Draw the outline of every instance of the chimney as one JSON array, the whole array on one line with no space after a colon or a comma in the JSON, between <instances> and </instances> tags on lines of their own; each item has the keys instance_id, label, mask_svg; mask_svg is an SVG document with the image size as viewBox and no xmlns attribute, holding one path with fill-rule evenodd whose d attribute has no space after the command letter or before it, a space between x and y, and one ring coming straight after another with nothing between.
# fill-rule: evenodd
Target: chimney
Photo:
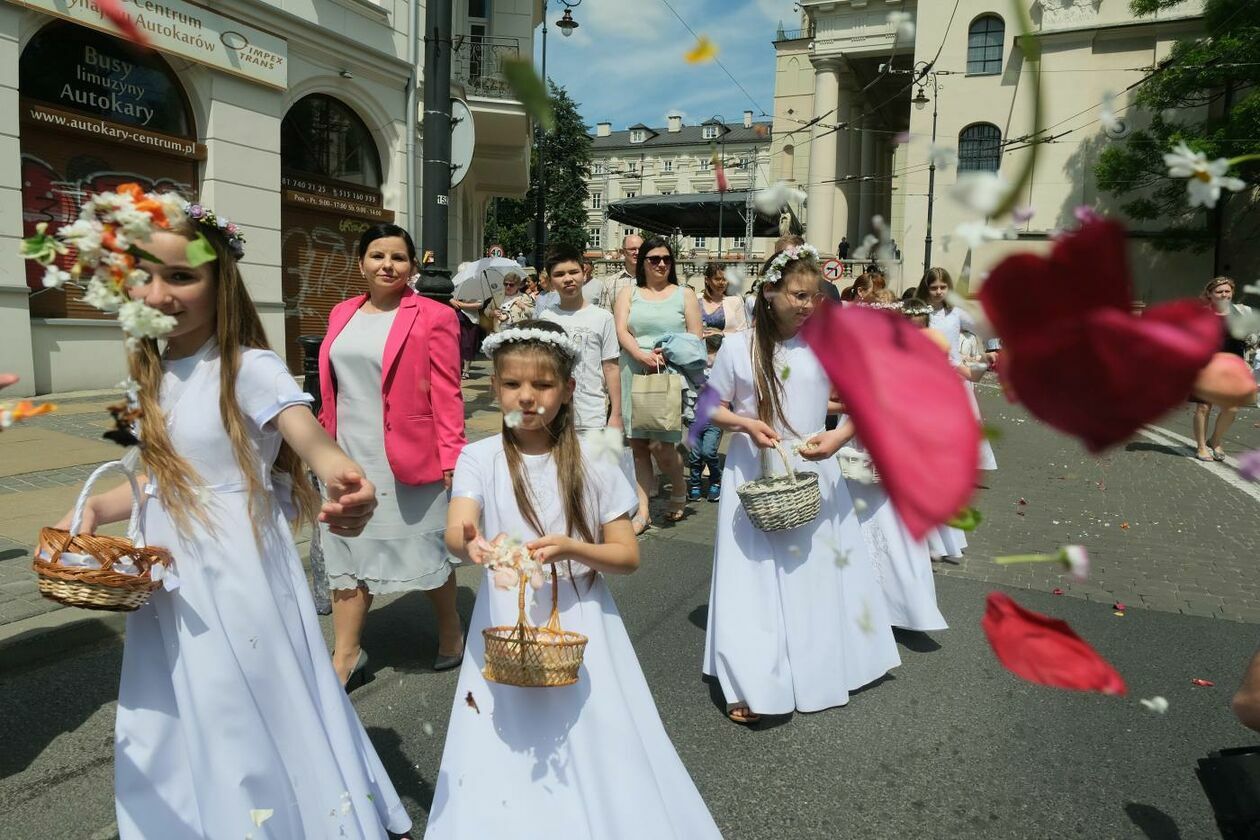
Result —
<instances>
[{"instance_id":1,"label":"chimney","mask_svg":"<svg viewBox=\"0 0 1260 840\"><path fill-rule=\"evenodd\" d=\"M682 125L682 115L672 114L667 117L668 123L668 133L677 133L681 131Z\"/></svg>"},{"instance_id":2,"label":"chimney","mask_svg":"<svg viewBox=\"0 0 1260 840\"><path fill-rule=\"evenodd\" d=\"M749 110L745 110L743 113L743 126L746 128L751 128L753 124L753 111Z\"/></svg>"},{"instance_id":3,"label":"chimney","mask_svg":"<svg viewBox=\"0 0 1260 840\"><path fill-rule=\"evenodd\" d=\"M606 137L611 135L611 122L599 122L596 126L596 137Z\"/></svg>"}]
</instances>

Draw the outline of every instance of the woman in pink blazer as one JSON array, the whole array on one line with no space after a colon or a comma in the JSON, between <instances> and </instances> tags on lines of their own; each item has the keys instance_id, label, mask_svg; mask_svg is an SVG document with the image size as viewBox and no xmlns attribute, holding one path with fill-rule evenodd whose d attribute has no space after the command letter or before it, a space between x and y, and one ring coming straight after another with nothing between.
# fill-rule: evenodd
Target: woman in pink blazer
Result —
<instances>
[{"instance_id":1,"label":"woman in pink blazer","mask_svg":"<svg viewBox=\"0 0 1260 840\"><path fill-rule=\"evenodd\" d=\"M417 295L407 284L417 267L415 245L406 231L392 224L378 224L365 231L358 244L359 266L368 291L334 306L320 354L321 423L368 475L378 489L378 508L360 536L346 539L324 529L321 535L333 607L334 666L349 690L368 680L367 655L359 641L374 595L423 590L436 610L438 638L435 671L459 666L465 641L456 608L453 563L444 545L447 495L456 461L465 443L463 401L460 386L459 329L453 309Z\"/></svg>"}]
</instances>

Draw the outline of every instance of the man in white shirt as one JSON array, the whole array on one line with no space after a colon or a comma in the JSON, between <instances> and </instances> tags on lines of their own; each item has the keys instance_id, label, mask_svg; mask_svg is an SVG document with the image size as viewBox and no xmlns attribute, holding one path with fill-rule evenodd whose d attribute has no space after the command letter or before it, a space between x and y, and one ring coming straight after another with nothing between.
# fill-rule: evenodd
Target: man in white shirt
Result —
<instances>
[{"instance_id":1,"label":"man in white shirt","mask_svg":"<svg viewBox=\"0 0 1260 840\"><path fill-rule=\"evenodd\" d=\"M559 301L539 312L539 318L559 324L579 347L579 357L574 371L575 389L573 400L575 425L579 433L606 427L622 429L620 372L618 363L620 352L612 315L607 311L588 302L582 294L585 280L580 254L576 249L560 246L547 257L546 266L552 289Z\"/></svg>"},{"instance_id":2,"label":"man in white shirt","mask_svg":"<svg viewBox=\"0 0 1260 840\"><path fill-rule=\"evenodd\" d=\"M599 305L611 313L618 295L622 289L635 285L639 251L643 241L642 237L635 234L629 234L623 238L621 253L623 260L623 269L614 277L604 280Z\"/></svg>"}]
</instances>

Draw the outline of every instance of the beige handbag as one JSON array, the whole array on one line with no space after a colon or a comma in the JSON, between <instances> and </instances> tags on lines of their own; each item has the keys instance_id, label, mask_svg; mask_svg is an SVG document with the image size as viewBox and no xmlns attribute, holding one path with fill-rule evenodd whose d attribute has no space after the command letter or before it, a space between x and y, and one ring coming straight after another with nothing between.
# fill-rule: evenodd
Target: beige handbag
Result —
<instances>
[{"instance_id":1,"label":"beige handbag","mask_svg":"<svg viewBox=\"0 0 1260 840\"><path fill-rule=\"evenodd\" d=\"M631 431L679 432L683 431L682 410L683 381L681 375L668 372L633 374L631 385Z\"/></svg>"}]
</instances>

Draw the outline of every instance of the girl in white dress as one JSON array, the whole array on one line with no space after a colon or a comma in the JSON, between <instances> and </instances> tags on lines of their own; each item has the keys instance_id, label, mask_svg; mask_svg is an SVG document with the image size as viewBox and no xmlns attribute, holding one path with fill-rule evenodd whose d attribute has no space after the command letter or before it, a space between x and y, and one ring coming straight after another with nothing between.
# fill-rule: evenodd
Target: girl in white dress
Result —
<instances>
[{"instance_id":1,"label":"girl in white dress","mask_svg":"<svg viewBox=\"0 0 1260 840\"><path fill-rule=\"evenodd\" d=\"M209 224L179 218L138 245L159 261L138 264L149 275L130 294L175 319L163 354L154 339L144 339L130 360L144 417L140 435L149 496L142 527L148 542L171 550L175 572L144 606L128 616L116 724L115 788L118 829L122 840L253 838L309 840L316 838L380 838L408 831L411 823L328 659L308 585L283 510L292 487L298 510L348 537L360 532L375 505L375 488L319 426L283 362L270 349L235 262L240 239L221 232L208 212ZM126 484L90 499L83 520L86 529L127 518L131 497ZM200 232L212 244L216 259L193 267L186 253ZM330 494L321 508L299 459L310 465Z\"/></svg>"},{"instance_id":2,"label":"girl in white dress","mask_svg":"<svg viewBox=\"0 0 1260 840\"><path fill-rule=\"evenodd\" d=\"M783 251L773 259L757 292L752 329L726 337L714 363L709 382L722 402L710 421L733 433L723 475L703 671L719 681L732 721L752 723L761 715L816 711L848 703L849 693L879 678L900 662L881 592L865 548L859 522L834 453L854 434L851 422L823 432L831 388L825 372L798 332L820 299L821 271L811 248L804 246ZM791 530L769 533L756 529L741 506L735 489L745 482L784 469L777 453L764 451L777 442L792 453L793 468L819 473L822 509L815 521Z\"/></svg>"},{"instance_id":3,"label":"girl in white dress","mask_svg":"<svg viewBox=\"0 0 1260 840\"><path fill-rule=\"evenodd\" d=\"M931 268L925 273L915 296L933 308L927 324L943 335L949 346L950 362L967 384L968 395L977 421L983 423L973 383L979 379L963 361L961 349L963 331L975 332L974 322L964 310L949 303L947 297L953 290L953 281L948 271L942 268ZM927 535L932 558L960 560L968 544L964 531L942 524ZM978 470L997 470L997 464L990 442L982 436L980 443L980 458Z\"/></svg>"},{"instance_id":4,"label":"girl in white dress","mask_svg":"<svg viewBox=\"0 0 1260 840\"><path fill-rule=\"evenodd\" d=\"M502 434L467 445L456 464L446 540L453 555L484 564L492 547L480 533L523 542L539 563L556 565L561 626L589 637L578 682L566 687L526 688L490 682L483 675L485 652L483 628L517 623L517 588L498 589L489 570L481 585L471 617L465 665L460 676L426 834L426 839L572 838L682 840L720 837L717 827L666 734L624 626L602 575L632 573L639 564L638 547L628 515L637 505L636 491L613 457L595 453L575 432L572 414L573 368L579 352L558 324L528 321L488 338L483 347L494 363L493 388L506 417ZM530 622L543 625L550 615L553 585L549 579L527 593Z\"/></svg>"}]
</instances>

